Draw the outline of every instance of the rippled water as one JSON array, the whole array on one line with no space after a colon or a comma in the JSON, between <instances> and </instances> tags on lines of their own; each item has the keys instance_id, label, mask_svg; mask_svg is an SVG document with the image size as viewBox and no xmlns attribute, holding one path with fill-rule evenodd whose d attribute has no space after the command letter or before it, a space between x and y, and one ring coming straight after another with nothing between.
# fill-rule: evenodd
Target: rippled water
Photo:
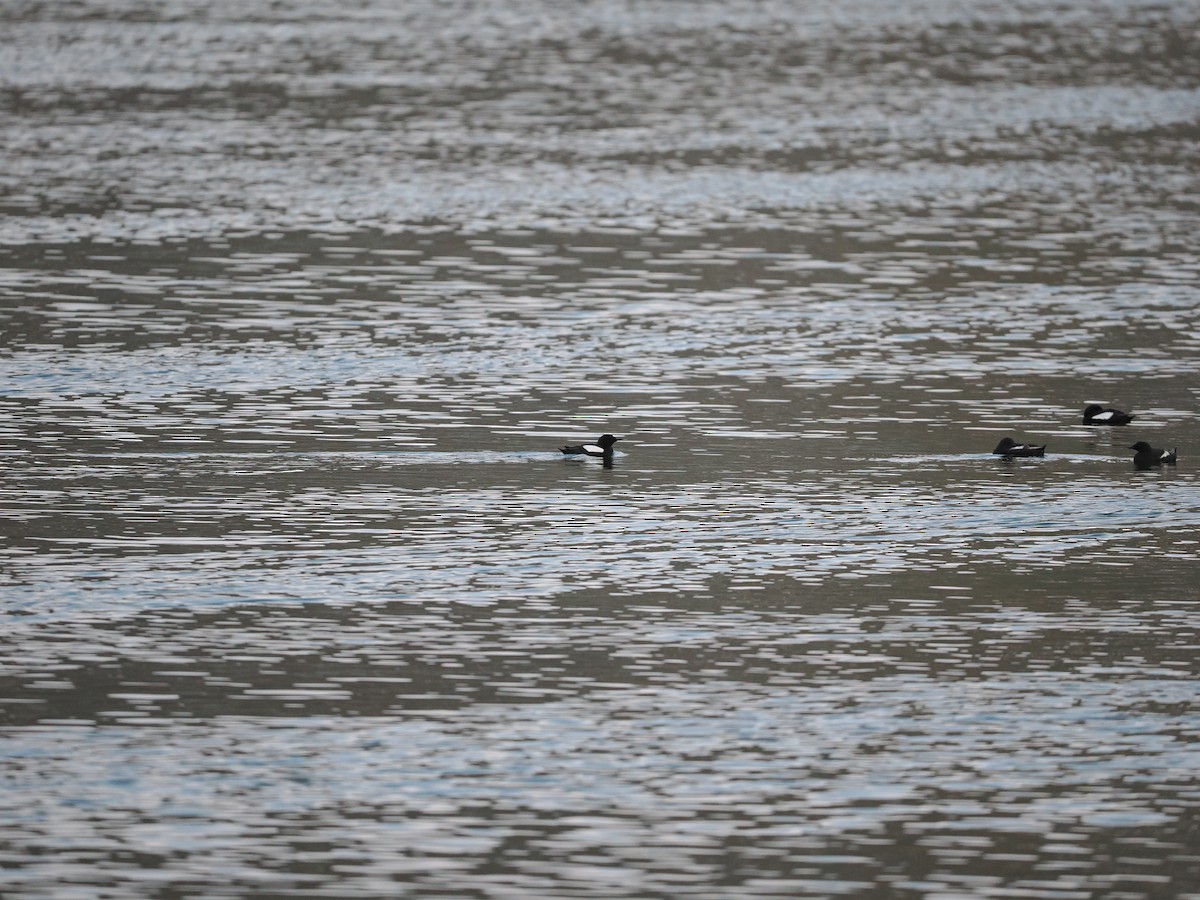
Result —
<instances>
[{"instance_id":1,"label":"rippled water","mask_svg":"<svg viewBox=\"0 0 1200 900\"><path fill-rule=\"evenodd\" d=\"M208 3L10 2L0 34L0 743L0 894L7 898L356 897L1200 897L1200 567L1200 226L1200 9L1188 2L782 2ZM624 436L613 461L562 457L555 448L607 432ZM1004 434L1050 446L1044 459L1002 461L989 452ZM1137 472L1129 444L1179 447L1178 466ZM1089 401L1137 413L1126 429L1082 427Z\"/></svg>"}]
</instances>

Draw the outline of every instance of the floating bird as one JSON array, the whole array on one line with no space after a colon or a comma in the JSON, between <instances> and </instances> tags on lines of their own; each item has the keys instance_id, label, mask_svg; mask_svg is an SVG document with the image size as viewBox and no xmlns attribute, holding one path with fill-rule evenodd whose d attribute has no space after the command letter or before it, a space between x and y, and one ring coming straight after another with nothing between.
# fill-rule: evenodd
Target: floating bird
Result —
<instances>
[{"instance_id":1,"label":"floating bird","mask_svg":"<svg viewBox=\"0 0 1200 900\"><path fill-rule=\"evenodd\" d=\"M1091 404L1084 409L1083 425L1105 425L1120 426L1129 424L1135 416L1113 408L1105 408L1097 404Z\"/></svg>"},{"instance_id":2,"label":"floating bird","mask_svg":"<svg viewBox=\"0 0 1200 900\"><path fill-rule=\"evenodd\" d=\"M1169 451L1153 447L1145 441L1140 441L1129 447L1135 451L1134 464L1139 469L1148 469L1152 466L1166 464L1174 465L1177 461L1177 448Z\"/></svg>"},{"instance_id":3,"label":"floating bird","mask_svg":"<svg viewBox=\"0 0 1200 900\"><path fill-rule=\"evenodd\" d=\"M613 454L613 445L621 439L609 434L604 434L598 438L596 442L577 445L567 445L560 448L563 454L572 455L584 455L598 457L611 458Z\"/></svg>"},{"instance_id":4,"label":"floating bird","mask_svg":"<svg viewBox=\"0 0 1200 900\"><path fill-rule=\"evenodd\" d=\"M992 452L995 455L1000 455L1006 458L1023 457L1044 457L1046 445L1037 446L1029 444L1019 444L1010 437L1004 437Z\"/></svg>"}]
</instances>

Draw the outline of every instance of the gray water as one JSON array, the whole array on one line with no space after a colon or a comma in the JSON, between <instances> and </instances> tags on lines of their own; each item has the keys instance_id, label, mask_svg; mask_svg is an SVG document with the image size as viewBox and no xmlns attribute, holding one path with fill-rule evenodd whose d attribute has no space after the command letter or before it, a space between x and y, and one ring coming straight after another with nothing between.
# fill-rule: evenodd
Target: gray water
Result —
<instances>
[{"instance_id":1,"label":"gray water","mask_svg":"<svg viewBox=\"0 0 1200 900\"><path fill-rule=\"evenodd\" d=\"M1200 8L1190 2L530 2L78 2L0 4L0 617L0 894L6 898L563 897L1200 898L1200 481ZM624 437L611 464L556 452L605 431ZM1080 413L1093 400L1138 414L1128 428L1083 427ZM1049 446L1045 459L1003 461L989 452L1004 434ZM1178 466L1136 471L1130 443L1180 448Z\"/></svg>"}]
</instances>

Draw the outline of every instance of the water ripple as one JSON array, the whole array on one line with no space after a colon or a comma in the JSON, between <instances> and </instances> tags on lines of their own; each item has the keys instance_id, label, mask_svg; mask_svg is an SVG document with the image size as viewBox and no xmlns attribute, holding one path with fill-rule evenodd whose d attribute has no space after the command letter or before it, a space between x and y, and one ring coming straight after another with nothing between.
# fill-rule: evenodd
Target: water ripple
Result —
<instances>
[{"instance_id":1,"label":"water ripple","mask_svg":"<svg viewBox=\"0 0 1200 900\"><path fill-rule=\"evenodd\" d=\"M1185 897L1196 890L1196 550L1200 275L1197 8L1175 0L795 4L791 2L359 2L8 3L0 53L0 767L0 891L6 898L351 896L574 897ZM615 459L565 458L556 448L607 432L623 436ZM1178 465L1140 473L1127 447L1138 439L1181 450ZM1001 460L988 452L1004 434L1049 445L1045 459ZM1137 413L1129 428L1083 427L1091 401Z\"/></svg>"}]
</instances>

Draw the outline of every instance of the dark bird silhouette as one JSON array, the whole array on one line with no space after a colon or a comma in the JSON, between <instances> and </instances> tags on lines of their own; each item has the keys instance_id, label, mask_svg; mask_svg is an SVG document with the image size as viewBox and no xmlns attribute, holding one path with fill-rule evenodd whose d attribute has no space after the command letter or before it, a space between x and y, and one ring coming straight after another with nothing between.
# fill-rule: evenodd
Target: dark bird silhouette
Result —
<instances>
[{"instance_id":1,"label":"dark bird silhouette","mask_svg":"<svg viewBox=\"0 0 1200 900\"><path fill-rule=\"evenodd\" d=\"M621 439L609 434L604 434L599 437L595 443L588 443L576 445L567 445L560 448L561 452L568 455L584 455L598 457L611 458L613 453L613 445Z\"/></svg>"},{"instance_id":2,"label":"dark bird silhouette","mask_svg":"<svg viewBox=\"0 0 1200 900\"><path fill-rule=\"evenodd\" d=\"M1153 447L1145 441L1139 441L1128 448L1135 450L1134 463L1138 469L1148 469L1155 465L1169 464L1174 465L1177 461L1177 448L1170 451Z\"/></svg>"},{"instance_id":3,"label":"dark bird silhouette","mask_svg":"<svg viewBox=\"0 0 1200 900\"><path fill-rule=\"evenodd\" d=\"M1097 404L1091 404L1084 409L1083 425L1103 425L1120 426L1129 424L1135 416L1113 408L1105 408Z\"/></svg>"},{"instance_id":4,"label":"dark bird silhouette","mask_svg":"<svg viewBox=\"0 0 1200 900\"><path fill-rule=\"evenodd\" d=\"M1023 457L1044 457L1046 445L1037 446L1029 444L1019 444L1010 437L1005 437L997 444L996 448L992 451L994 455L1000 455L1006 458Z\"/></svg>"}]
</instances>

